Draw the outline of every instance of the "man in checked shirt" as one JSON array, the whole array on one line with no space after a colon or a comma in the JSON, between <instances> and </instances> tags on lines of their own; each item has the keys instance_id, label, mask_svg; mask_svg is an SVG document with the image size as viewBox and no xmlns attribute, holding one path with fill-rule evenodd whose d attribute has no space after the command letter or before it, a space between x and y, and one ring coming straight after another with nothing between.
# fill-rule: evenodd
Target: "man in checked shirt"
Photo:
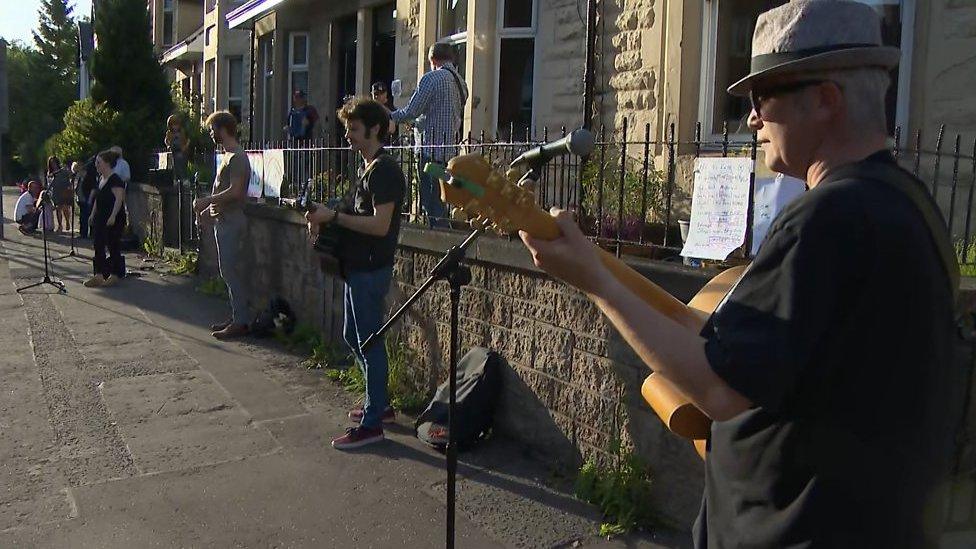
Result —
<instances>
[{"instance_id":1,"label":"man in checked shirt","mask_svg":"<svg viewBox=\"0 0 976 549\"><path fill-rule=\"evenodd\" d=\"M444 43L436 43L429 50L429 59L431 70L422 77L415 92L406 106L390 114L395 123L414 121L415 131L415 144L419 165L420 201L430 227L448 227L448 216L434 179L422 171L427 162L445 163L458 154L457 144L463 120L463 108L469 96L467 86L454 65L454 53L451 45Z\"/></svg>"}]
</instances>

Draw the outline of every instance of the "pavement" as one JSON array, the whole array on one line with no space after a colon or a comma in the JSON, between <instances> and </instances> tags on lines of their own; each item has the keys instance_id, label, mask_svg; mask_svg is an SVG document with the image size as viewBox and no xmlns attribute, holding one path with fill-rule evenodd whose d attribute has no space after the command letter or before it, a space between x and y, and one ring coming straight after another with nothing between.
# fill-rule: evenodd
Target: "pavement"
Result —
<instances>
[{"instance_id":1,"label":"pavement","mask_svg":"<svg viewBox=\"0 0 976 549\"><path fill-rule=\"evenodd\" d=\"M383 442L348 454L331 449L328 440L349 425L345 415L355 399L321 373L300 366L301 358L268 341L216 342L205 326L227 315L227 302L197 293L194 279L148 271L111 289L87 289L81 284L90 274L90 241L76 240L74 257L67 234L49 238L51 276L66 283L66 294L47 284L19 293L15 291L44 277L42 236L22 236L10 220L17 194L14 188L3 189L5 240L0 240L0 455L0 548L20 547L123 548L164 547L328 547L421 548L444 546L445 478L443 457L413 438L411 418L400 417ZM458 489L457 548L534 547L662 548L690 546L687 534L659 531L606 540L598 537L599 511L573 498L567 481L554 476L545 464L533 461L514 443L498 437L461 456ZM147 266L135 253L126 254L130 271Z\"/></svg>"}]
</instances>

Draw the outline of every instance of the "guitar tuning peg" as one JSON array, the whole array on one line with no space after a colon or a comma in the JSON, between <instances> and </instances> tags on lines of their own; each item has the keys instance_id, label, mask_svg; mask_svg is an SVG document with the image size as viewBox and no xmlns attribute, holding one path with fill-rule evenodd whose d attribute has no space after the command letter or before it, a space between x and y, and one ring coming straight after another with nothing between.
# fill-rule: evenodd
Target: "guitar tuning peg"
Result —
<instances>
[{"instance_id":1,"label":"guitar tuning peg","mask_svg":"<svg viewBox=\"0 0 976 549\"><path fill-rule=\"evenodd\" d=\"M469 220L469 225L474 229L482 229L491 222L483 215L479 215Z\"/></svg>"}]
</instances>

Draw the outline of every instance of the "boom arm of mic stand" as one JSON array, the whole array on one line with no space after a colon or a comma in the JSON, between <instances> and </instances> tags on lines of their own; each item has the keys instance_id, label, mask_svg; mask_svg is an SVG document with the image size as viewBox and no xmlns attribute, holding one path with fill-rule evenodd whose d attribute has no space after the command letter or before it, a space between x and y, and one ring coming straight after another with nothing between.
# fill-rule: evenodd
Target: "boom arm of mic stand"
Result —
<instances>
[{"instance_id":1,"label":"boom arm of mic stand","mask_svg":"<svg viewBox=\"0 0 976 549\"><path fill-rule=\"evenodd\" d=\"M364 352L387 332L436 281L445 279L460 265L460 261L464 259L467 249L482 233L482 229L477 229L471 232L461 244L451 247L432 270L429 276L424 282L388 320L378 331L368 337L360 346L361 351Z\"/></svg>"}]
</instances>

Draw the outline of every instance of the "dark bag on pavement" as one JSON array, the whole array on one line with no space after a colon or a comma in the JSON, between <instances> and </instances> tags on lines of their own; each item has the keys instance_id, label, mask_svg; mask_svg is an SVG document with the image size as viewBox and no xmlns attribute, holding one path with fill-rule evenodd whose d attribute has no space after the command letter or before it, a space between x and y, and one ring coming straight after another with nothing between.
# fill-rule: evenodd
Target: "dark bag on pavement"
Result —
<instances>
[{"instance_id":1,"label":"dark bag on pavement","mask_svg":"<svg viewBox=\"0 0 976 549\"><path fill-rule=\"evenodd\" d=\"M251 323L249 327L251 336L259 338L268 337L274 334L275 330L279 329L285 333L291 333L295 324L295 316L289 304L281 296L276 296L269 301L268 307L259 313Z\"/></svg>"},{"instance_id":2,"label":"dark bag on pavement","mask_svg":"<svg viewBox=\"0 0 976 549\"><path fill-rule=\"evenodd\" d=\"M456 438L459 450L467 449L489 436L493 425L493 419L501 389L501 377L502 357L497 353L481 347L474 347L459 361L457 375L457 402L455 422ZM424 412L419 415L415 424L415 433L418 438L438 450L444 450L448 442L449 380L439 386L432 401Z\"/></svg>"}]
</instances>

